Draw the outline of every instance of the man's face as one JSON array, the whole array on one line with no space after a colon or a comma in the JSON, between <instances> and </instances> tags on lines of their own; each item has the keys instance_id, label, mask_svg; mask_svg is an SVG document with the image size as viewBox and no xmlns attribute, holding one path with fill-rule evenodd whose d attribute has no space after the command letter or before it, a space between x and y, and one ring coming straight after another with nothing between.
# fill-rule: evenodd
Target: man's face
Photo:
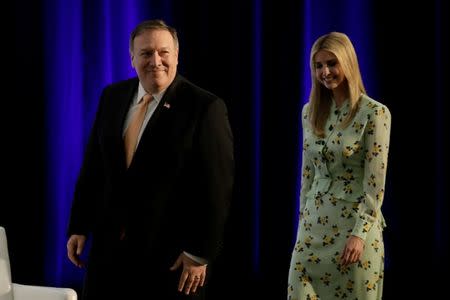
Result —
<instances>
[{"instance_id":1,"label":"man's face","mask_svg":"<svg viewBox=\"0 0 450 300\"><path fill-rule=\"evenodd\" d=\"M170 32L165 30L148 30L135 37L133 44L133 50L131 54L132 64L136 71L140 80L148 93L157 93L167 88L175 78L177 70L178 58L178 49Z\"/></svg>"}]
</instances>

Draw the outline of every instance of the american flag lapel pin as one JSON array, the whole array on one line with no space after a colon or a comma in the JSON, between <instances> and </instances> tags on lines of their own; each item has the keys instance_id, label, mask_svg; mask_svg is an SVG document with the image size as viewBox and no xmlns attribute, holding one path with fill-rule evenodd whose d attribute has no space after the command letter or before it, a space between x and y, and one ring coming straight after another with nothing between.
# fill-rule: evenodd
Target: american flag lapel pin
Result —
<instances>
[{"instance_id":1,"label":"american flag lapel pin","mask_svg":"<svg viewBox=\"0 0 450 300\"><path fill-rule=\"evenodd\" d=\"M169 103L165 102L164 105L165 108L170 109L170 107L171 107Z\"/></svg>"}]
</instances>

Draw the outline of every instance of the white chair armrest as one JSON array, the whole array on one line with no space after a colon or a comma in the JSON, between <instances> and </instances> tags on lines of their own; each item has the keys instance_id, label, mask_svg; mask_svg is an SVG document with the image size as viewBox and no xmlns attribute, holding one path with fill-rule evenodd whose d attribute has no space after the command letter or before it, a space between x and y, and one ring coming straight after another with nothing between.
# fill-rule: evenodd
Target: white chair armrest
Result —
<instances>
[{"instance_id":1,"label":"white chair armrest","mask_svg":"<svg viewBox=\"0 0 450 300\"><path fill-rule=\"evenodd\" d=\"M9 271L9 264L7 264L6 260L2 258L0 258L0 300L12 300L12 285L10 276Z\"/></svg>"},{"instance_id":2,"label":"white chair armrest","mask_svg":"<svg viewBox=\"0 0 450 300\"><path fill-rule=\"evenodd\" d=\"M40 286L24 285L13 283L13 299L16 300L77 300L77 296L76 292L72 289L68 288L48 287L44 286Z\"/></svg>"}]
</instances>

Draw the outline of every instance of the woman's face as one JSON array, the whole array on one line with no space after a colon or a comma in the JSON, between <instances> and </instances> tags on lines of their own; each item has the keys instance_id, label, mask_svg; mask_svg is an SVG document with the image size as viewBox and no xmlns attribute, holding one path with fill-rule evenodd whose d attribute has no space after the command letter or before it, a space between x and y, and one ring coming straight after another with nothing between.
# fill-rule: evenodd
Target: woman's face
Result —
<instances>
[{"instance_id":1,"label":"woman's face","mask_svg":"<svg viewBox=\"0 0 450 300\"><path fill-rule=\"evenodd\" d=\"M314 57L314 61L315 75L317 80L327 88L331 90L334 90L340 86L346 79L341 66L336 56L332 53L328 51L324 50L319 50Z\"/></svg>"}]
</instances>

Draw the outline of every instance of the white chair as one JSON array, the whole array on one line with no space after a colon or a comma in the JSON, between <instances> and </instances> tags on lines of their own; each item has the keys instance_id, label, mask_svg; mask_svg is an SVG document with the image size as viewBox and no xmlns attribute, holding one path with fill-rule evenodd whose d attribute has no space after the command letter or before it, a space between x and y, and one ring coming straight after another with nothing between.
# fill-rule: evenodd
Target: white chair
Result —
<instances>
[{"instance_id":1,"label":"white chair","mask_svg":"<svg viewBox=\"0 0 450 300\"><path fill-rule=\"evenodd\" d=\"M77 294L73 289L67 288L40 286L25 285L12 283L11 278L11 272L10 265L7 242L6 233L4 228L0 226L0 300L77 300Z\"/></svg>"}]
</instances>

